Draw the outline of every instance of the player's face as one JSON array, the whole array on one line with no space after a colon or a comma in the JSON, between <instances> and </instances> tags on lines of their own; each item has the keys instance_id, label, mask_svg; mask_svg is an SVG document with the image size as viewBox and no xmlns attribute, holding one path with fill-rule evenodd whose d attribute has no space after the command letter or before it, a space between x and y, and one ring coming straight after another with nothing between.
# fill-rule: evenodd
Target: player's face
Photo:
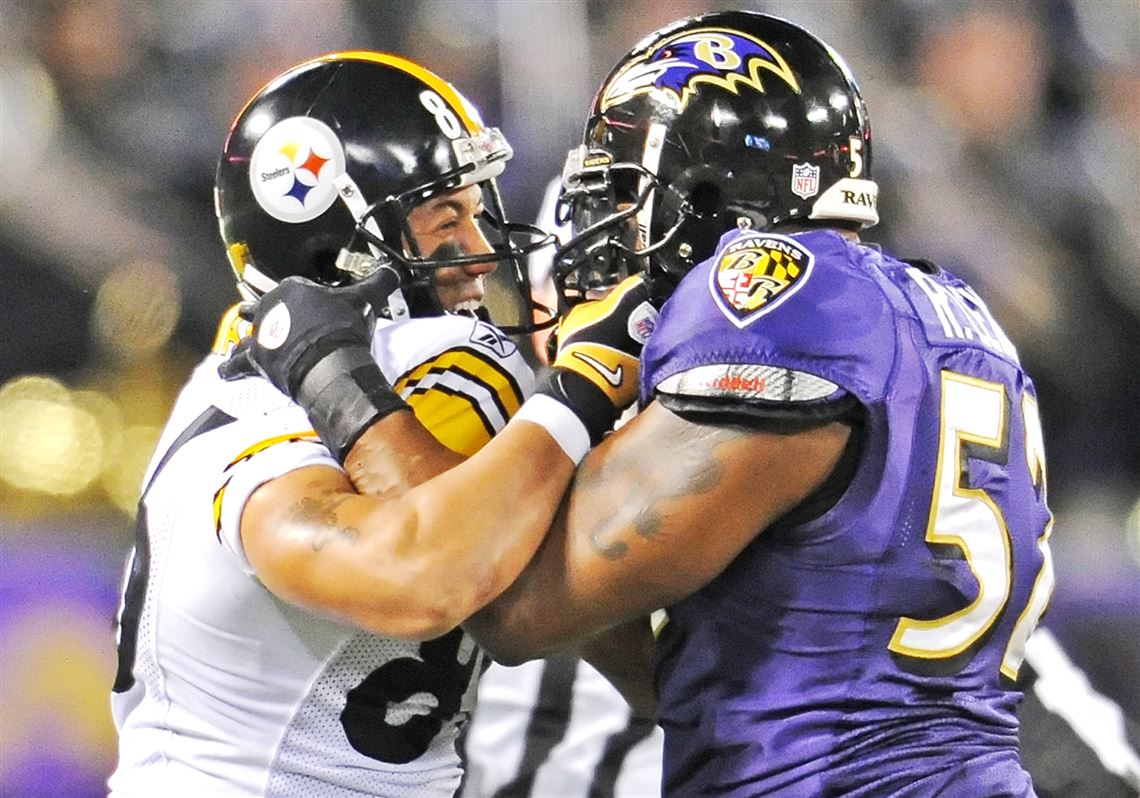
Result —
<instances>
[{"instance_id":1,"label":"player's face","mask_svg":"<svg viewBox=\"0 0 1140 798\"><path fill-rule=\"evenodd\" d=\"M413 208L408 215L408 221L421 252L428 256L442 246L455 247L464 254L492 253L492 249L480 225L480 218L483 211L483 195L480 186L471 186L436 196ZM451 266L433 270L433 280L440 303L448 312L473 312L482 302L484 295L484 276L497 268L494 260L465 266Z\"/></svg>"}]
</instances>

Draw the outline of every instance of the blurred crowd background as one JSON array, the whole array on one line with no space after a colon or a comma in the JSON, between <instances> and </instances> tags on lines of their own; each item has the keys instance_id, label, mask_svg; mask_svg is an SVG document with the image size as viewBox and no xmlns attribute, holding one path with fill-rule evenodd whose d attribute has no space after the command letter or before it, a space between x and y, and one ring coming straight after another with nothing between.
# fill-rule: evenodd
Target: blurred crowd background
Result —
<instances>
[{"instance_id":1,"label":"blurred crowd background","mask_svg":"<svg viewBox=\"0 0 1140 798\"><path fill-rule=\"evenodd\" d=\"M276 72L306 58L339 49L380 48L416 59L456 83L512 141L517 156L501 182L510 212L521 220L534 216L544 187L579 137L591 95L617 59L646 33L674 18L730 5L718 1L609 0L0 0L0 681L0 796L97 796L114 762L115 740L107 702L114 669L114 613L143 469L180 384L211 342L219 315L237 299L213 217L212 184L216 159L230 122L250 95ZM1047 621L1097 687L1140 718L1140 217L1140 4L1134 0L813 0L733 4L789 17L830 41L851 63L870 106L882 225L868 235L897 255L929 258L974 281L1017 346L1038 386L1046 435L1058 585Z\"/></svg>"}]
</instances>

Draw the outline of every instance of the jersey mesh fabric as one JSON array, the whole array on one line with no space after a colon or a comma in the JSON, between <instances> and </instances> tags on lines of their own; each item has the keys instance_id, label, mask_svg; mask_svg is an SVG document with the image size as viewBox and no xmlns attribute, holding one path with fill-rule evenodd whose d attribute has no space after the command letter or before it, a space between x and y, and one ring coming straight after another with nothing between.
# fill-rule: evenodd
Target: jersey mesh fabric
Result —
<instances>
[{"instance_id":1,"label":"jersey mesh fabric","mask_svg":"<svg viewBox=\"0 0 1140 798\"><path fill-rule=\"evenodd\" d=\"M460 779L460 763L454 746L462 718L451 719L442 725L442 732L434 736L426 755L410 765L388 766L355 750L348 740L341 718L346 694L387 663L403 658L416 658L420 644L361 633L353 636L328 664L298 709L281 740L266 792L267 798L357 798L376 795L377 783L384 783L384 795L400 798L407 796L453 796ZM401 726L412 716L429 714L436 705L432 691L436 686L426 683L404 701L372 707L375 725ZM378 780L377 769L385 771L383 778Z\"/></svg>"}]
</instances>

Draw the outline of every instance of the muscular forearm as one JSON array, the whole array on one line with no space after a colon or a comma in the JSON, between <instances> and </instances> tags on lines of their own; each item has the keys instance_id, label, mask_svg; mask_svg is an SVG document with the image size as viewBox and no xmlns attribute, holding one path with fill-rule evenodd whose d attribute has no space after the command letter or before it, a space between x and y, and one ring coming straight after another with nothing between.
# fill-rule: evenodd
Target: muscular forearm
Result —
<instances>
[{"instance_id":1,"label":"muscular forearm","mask_svg":"<svg viewBox=\"0 0 1140 798\"><path fill-rule=\"evenodd\" d=\"M583 459L564 505L539 552L509 590L463 625L495 659L509 663L542 657L562 647L578 645L599 631L673 604L706 584L765 528L809 495L836 464L850 431L837 423L792 436L731 427L717 428L687 422L654 403ZM775 462L795 464L781 467L781 481L756 485L756 470Z\"/></svg>"},{"instance_id":2,"label":"muscular forearm","mask_svg":"<svg viewBox=\"0 0 1140 798\"><path fill-rule=\"evenodd\" d=\"M687 591L686 569L700 560L696 556L659 568L647 558L659 533L652 528L674 493L680 494L693 480L682 468L675 477L665 474L685 464L683 459L647 457L642 454L662 445L663 436L673 435L684 449L682 430L651 423L660 413L652 407L591 452L580 465L571 488L539 552L511 587L493 603L463 625L496 660L510 664L543 657L561 649L579 645L606 628L646 615ZM669 516L683 526L685 517L673 511ZM703 461L693 466L694 471L708 467Z\"/></svg>"},{"instance_id":3,"label":"muscular forearm","mask_svg":"<svg viewBox=\"0 0 1140 798\"><path fill-rule=\"evenodd\" d=\"M543 428L527 422L513 422L481 451L480 456L466 461L434 439L409 413L388 417L364 434L346 459L346 467L357 489L372 496L399 496L411 524L405 527L404 547L429 559L422 567L427 589L446 590L450 598L450 620L454 626L501 594L518 576L541 543L573 473L573 464ZM375 505L375 523L382 523L387 509L382 505Z\"/></svg>"},{"instance_id":4,"label":"muscular forearm","mask_svg":"<svg viewBox=\"0 0 1140 798\"><path fill-rule=\"evenodd\" d=\"M593 451L582 463L572 486L536 556L512 585L491 604L463 625L496 660L510 665L546 656L562 649L579 645L610 626L645 615L660 605L657 597L672 590L667 578L651 584L642 572L628 568L625 559L637 534L633 532L641 500L636 489L609 468L609 453L617 442L612 439Z\"/></svg>"},{"instance_id":5,"label":"muscular forearm","mask_svg":"<svg viewBox=\"0 0 1140 798\"><path fill-rule=\"evenodd\" d=\"M248 556L261 581L279 597L378 633L425 640L448 632L501 593L528 563L546 532L574 466L540 426L519 421L488 445L486 460L466 461L441 445L408 413L397 413L380 420L360 440L348 457L357 490L342 471L324 466L297 469L265 484L251 495L242 515L242 538ZM529 457L529 468L518 467Z\"/></svg>"},{"instance_id":6,"label":"muscular forearm","mask_svg":"<svg viewBox=\"0 0 1140 798\"><path fill-rule=\"evenodd\" d=\"M346 456L344 466L359 493L380 498L398 498L414 487L427 481L462 463L466 458L443 445L427 431L412 413L397 413L389 416L376 423L363 434Z\"/></svg>"},{"instance_id":7,"label":"muscular forearm","mask_svg":"<svg viewBox=\"0 0 1140 798\"><path fill-rule=\"evenodd\" d=\"M466 621L463 626L497 661L510 665L548 656L560 650L583 645L593 637L611 626L646 615L658 606L658 596L671 592L669 588L648 583L635 574L621 573L622 563L607 560L588 541L568 530L564 511L558 517L534 558L514 582L494 601Z\"/></svg>"}]
</instances>

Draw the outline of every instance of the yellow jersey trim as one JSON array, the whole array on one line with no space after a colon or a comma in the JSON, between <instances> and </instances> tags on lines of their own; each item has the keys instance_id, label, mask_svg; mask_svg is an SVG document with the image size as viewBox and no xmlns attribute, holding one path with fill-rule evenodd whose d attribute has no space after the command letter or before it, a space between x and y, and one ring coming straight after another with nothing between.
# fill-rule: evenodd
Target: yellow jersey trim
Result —
<instances>
[{"instance_id":1,"label":"yellow jersey trim","mask_svg":"<svg viewBox=\"0 0 1140 798\"><path fill-rule=\"evenodd\" d=\"M301 432L288 433L271 437L258 442L246 448L227 465L223 472L229 471L233 466L278 443L305 440L315 440L319 441L319 437L314 429ZM221 519L221 510L225 491L232 478L232 474L216 492L213 499L213 513L216 536L220 539Z\"/></svg>"}]
</instances>

